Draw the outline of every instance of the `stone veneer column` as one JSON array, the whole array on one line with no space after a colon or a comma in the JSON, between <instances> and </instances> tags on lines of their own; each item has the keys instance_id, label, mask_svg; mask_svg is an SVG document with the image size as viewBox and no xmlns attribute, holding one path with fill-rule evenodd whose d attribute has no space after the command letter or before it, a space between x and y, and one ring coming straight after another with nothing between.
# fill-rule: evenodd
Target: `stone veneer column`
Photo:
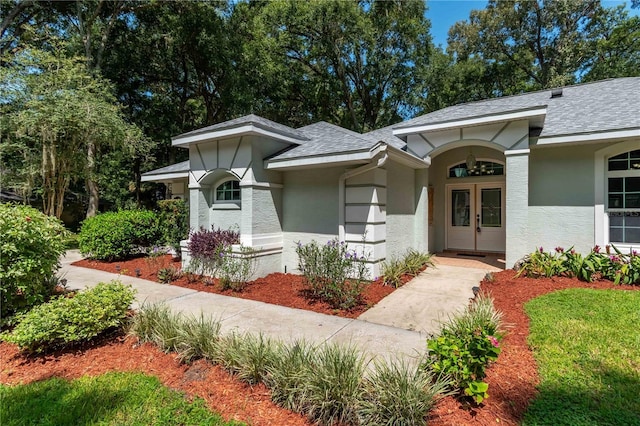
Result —
<instances>
[{"instance_id":1,"label":"stone veneer column","mask_svg":"<svg viewBox=\"0 0 640 426\"><path fill-rule=\"evenodd\" d=\"M534 242L529 240L528 218L529 196L529 149L505 151L506 163L506 207L506 268L511 268L518 259L532 251Z\"/></svg>"}]
</instances>

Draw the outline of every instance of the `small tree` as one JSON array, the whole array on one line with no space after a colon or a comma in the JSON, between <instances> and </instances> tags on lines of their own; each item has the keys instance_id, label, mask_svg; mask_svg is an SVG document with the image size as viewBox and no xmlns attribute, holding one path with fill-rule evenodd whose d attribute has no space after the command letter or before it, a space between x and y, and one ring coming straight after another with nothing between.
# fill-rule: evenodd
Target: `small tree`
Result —
<instances>
[{"instance_id":1,"label":"small tree","mask_svg":"<svg viewBox=\"0 0 640 426\"><path fill-rule=\"evenodd\" d=\"M30 162L38 161L38 168L28 164L29 170L39 170L39 180L43 201L43 209L46 214L60 218L64 205L64 196L72 181L86 179L89 192L97 197L97 155L102 147L118 147L130 154L137 150L146 150L146 142L140 130L125 121L108 82L97 75L89 73L82 59L67 57L63 44L58 44L53 40L54 49L51 53L36 49L27 49L15 56L10 66L1 69L0 73L3 83L0 94L5 103L6 120L2 120L3 132L11 145L11 150L3 149L3 157L10 157L24 153L41 153L23 157ZM34 178L32 174L21 178ZM87 214L93 215L91 208Z\"/></svg>"}]
</instances>

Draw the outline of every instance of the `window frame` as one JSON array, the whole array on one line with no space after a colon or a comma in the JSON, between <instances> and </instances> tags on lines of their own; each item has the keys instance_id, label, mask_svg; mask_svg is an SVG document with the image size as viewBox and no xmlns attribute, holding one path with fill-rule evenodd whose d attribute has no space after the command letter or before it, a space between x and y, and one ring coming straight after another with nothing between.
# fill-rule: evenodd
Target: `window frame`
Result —
<instances>
[{"instance_id":1,"label":"window frame","mask_svg":"<svg viewBox=\"0 0 640 426\"><path fill-rule=\"evenodd\" d=\"M612 234L611 213L635 213L640 214L640 206L636 207L626 207L625 204L626 195L627 195L625 178L633 177L640 178L640 168L632 166L631 152L639 150L630 149L616 154L609 155L605 157L605 211L608 218L607 223L607 228L608 242L617 246L635 246L640 244L640 240L636 241L617 241L612 238ZM610 179L623 179L623 187L621 191L611 191L615 194L620 194L623 202L623 207L610 207ZM622 159L613 159L625 154L627 155L628 168L624 170L609 170L610 161L618 162L622 162ZM623 240L626 239L625 231L626 227L624 224L613 228L620 229L623 234ZM639 191L628 191L636 194Z\"/></svg>"},{"instance_id":2,"label":"window frame","mask_svg":"<svg viewBox=\"0 0 640 426\"><path fill-rule=\"evenodd\" d=\"M497 177L504 178L506 175L506 167L505 162L490 158L476 158L476 164L481 163L493 163L502 166L502 174L468 174L468 170L466 168L466 160L458 161L452 164L448 165L445 172L447 179L453 179L491 177ZM451 176L453 170L459 166L464 166L465 172L464 176Z\"/></svg>"},{"instance_id":3,"label":"window frame","mask_svg":"<svg viewBox=\"0 0 640 426\"><path fill-rule=\"evenodd\" d=\"M213 193L213 198L214 204L231 204L235 205L240 206L242 197L240 185L240 181L236 178L232 177L228 177L219 181L214 185L212 189ZM230 189L223 189L223 191L232 193L236 191L238 192L238 198L228 199L218 199L218 190L220 187L228 182L232 182L232 185ZM237 189L233 187L234 181L238 185Z\"/></svg>"}]
</instances>

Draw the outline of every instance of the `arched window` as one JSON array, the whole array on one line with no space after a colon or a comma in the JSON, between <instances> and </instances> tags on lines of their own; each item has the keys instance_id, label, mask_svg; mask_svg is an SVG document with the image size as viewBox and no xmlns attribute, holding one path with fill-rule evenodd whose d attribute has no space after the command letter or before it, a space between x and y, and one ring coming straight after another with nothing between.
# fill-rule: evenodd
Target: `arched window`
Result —
<instances>
[{"instance_id":1,"label":"arched window","mask_svg":"<svg viewBox=\"0 0 640 426\"><path fill-rule=\"evenodd\" d=\"M607 196L607 204L609 219L609 241L613 243L640 243L640 150L634 150L608 158L607 164L607 183L608 187Z\"/></svg>"},{"instance_id":2,"label":"arched window","mask_svg":"<svg viewBox=\"0 0 640 426\"><path fill-rule=\"evenodd\" d=\"M215 189L215 201L220 203L227 202L240 202L241 198L241 194L240 190L239 181L234 179L229 179L220 183Z\"/></svg>"},{"instance_id":3,"label":"arched window","mask_svg":"<svg viewBox=\"0 0 640 426\"><path fill-rule=\"evenodd\" d=\"M495 176L504 175L504 165L500 163L484 160L480 160L475 162L474 168L468 169L466 162L455 165L449 168L448 177L453 178L459 177L482 176Z\"/></svg>"}]
</instances>

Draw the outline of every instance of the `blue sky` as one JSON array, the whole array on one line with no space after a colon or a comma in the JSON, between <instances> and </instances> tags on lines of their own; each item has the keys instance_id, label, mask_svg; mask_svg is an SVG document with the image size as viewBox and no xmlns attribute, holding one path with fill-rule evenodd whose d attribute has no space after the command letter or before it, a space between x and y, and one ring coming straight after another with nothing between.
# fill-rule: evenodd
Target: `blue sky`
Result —
<instances>
[{"instance_id":1,"label":"blue sky","mask_svg":"<svg viewBox=\"0 0 640 426\"><path fill-rule=\"evenodd\" d=\"M487 0L427 0L428 11L427 16L431 21L432 28L431 31L435 45L439 45L446 46L447 36L448 30L455 22L467 19L471 10L476 9L482 9L487 5ZM613 7L622 4L626 4L631 15L640 15L640 9L629 9L630 1L604 0L603 3L606 7Z\"/></svg>"}]
</instances>

